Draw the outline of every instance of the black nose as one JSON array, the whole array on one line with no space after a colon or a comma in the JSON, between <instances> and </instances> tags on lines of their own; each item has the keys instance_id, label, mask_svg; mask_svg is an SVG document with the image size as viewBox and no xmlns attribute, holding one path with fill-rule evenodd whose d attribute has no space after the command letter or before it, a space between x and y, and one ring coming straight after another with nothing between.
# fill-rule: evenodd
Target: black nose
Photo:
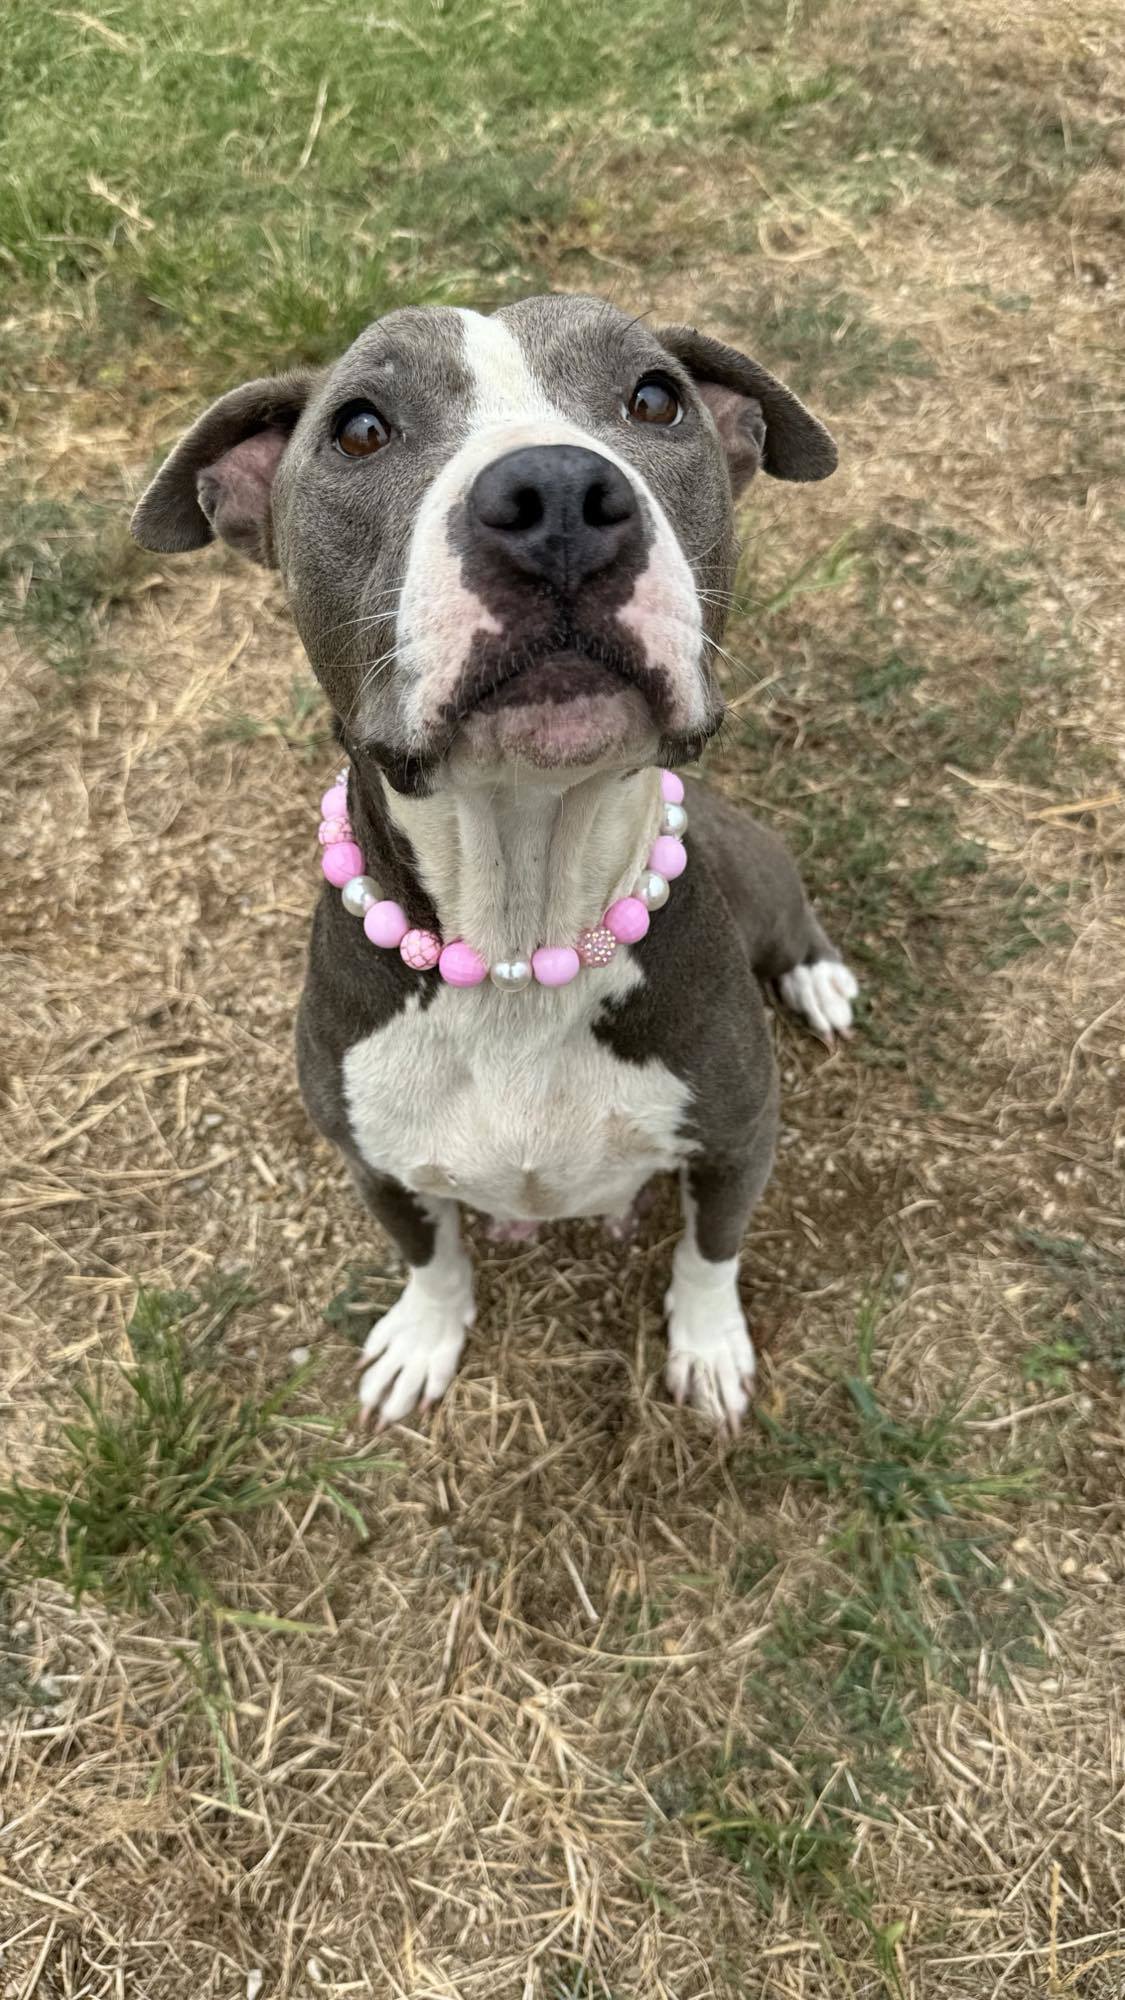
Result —
<instances>
[{"instance_id":1,"label":"black nose","mask_svg":"<svg viewBox=\"0 0 1125 2000\"><path fill-rule=\"evenodd\" d=\"M475 544L492 552L523 574L546 581L565 595L572 595L580 585L643 543L642 522L630 480L610 461L590 449L564 444L529 446L508 453L486 466L474 481L467 498L469 529Z\"/></svg>"}]
</instances>

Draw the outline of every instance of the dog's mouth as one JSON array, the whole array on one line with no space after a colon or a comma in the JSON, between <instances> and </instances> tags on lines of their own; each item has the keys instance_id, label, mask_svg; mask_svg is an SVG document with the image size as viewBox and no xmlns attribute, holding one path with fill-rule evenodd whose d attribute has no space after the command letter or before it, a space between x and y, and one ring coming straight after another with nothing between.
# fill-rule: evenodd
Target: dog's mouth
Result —
<instances>
[{"instance_id":1,"label":"dog's mouth","mask_svg":"<svg viewBox=\"0 0 1125 2000\"><path fill-rule=\"evenodd\" d=\"M631 751L662 732L670 703L665 677L627 643L567 630L512 649L490 636L478 638L455 700L445 718L452 740L475 762L505 761L517 757L545 768L590 764Z\"/></svg>"},{"instance_id":2,"label":"dog's mouth","mask_svg":"<svg viewBox=\"0 0 1125 2000\"><path fill-rule=\"evenodd\" d=\"M620 669L574 651L566 650L514 667L473 701L466 713L494 713L503 708L537 703L558 704L596 695L611 695L632 684Z\"/></svg>"},{"instance_id":3,"label":"dog's mouth","mask_svg":"<svg viewBox=\"0 0 1125 2000\"><path fill-rule=\"evenodd\" d=\"M509 647L489 637L477 642L446 720L461 725L476 713L491 714L508 707L535 705L559 706L581 699L609 698L630 692L639 695L660 727L666 722L669 703L666 675L646 664L640 650L623 641L565 628L519 647Z\"/></svg>"}]
</instances>

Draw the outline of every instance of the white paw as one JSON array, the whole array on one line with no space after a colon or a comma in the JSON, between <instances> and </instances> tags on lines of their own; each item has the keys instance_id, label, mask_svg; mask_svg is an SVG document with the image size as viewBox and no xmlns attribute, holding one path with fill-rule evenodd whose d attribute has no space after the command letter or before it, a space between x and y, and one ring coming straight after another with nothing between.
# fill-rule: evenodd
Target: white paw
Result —
<instances>
[{"instance_id":1,"label":"white paw","mask_svg":"<svg viewBox=\"0 0 1125 2000\"><path fill-rule=\"evenodd\" d=\"M730 1265L714 1266L706 1282L676 1270L665 1300L669 1349L665 1380L677 1404L688 1400L715 1425L737 1432L750 1403L756 1369L755 1352L737 1291L737 1261L732 1259Z\"/></svg>"},{"instance_id":2,"label":"white paw","mask_svg":"<svg viewBox=\"0 0 1125 2000\"><path fill-rule=\"evenodd\" d=\"M779 984L783 999L792 1010L804 1016L815 1031L831 1046L835 1032L848 1036L853 1022L852 1002L858 995L858 983L848 967L840 961L825 958L792 969L781 976Z\"/></svg>"},{"instance_id":3,"label":"white paw","mask_svg":"<svg viewBox=\"0 0 1125 2000\"><path fill-rule=\"evenodd\" d=\"M418 1273L412 1273L400 1298L372 1328L364 1344L359 1399L363 1420L377 1419L379 1427L403 1420L420 1402L424 1412L444 1393L455 1373L475 1310L467 1277L464 1293L440 1299L428 1294Z\"/></svg>"}]
</instances>

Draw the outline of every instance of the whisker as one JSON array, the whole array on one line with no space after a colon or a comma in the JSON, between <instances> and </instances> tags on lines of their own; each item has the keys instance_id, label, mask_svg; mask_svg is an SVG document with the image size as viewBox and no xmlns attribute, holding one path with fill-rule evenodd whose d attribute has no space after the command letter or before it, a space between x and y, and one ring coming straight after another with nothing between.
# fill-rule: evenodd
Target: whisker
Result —
<instances>
[{"instance_id":1,"label":"whisker","mask_svg":"<svg viewBox=\"0 0 1125 2000\"><path fill-rule=\"evenodd\" d=\"M389 609L384 608L373 612L369 612L355 618L341 621L327 628L326 636L347 630L355 630L366 626L384 622L394 615ZM379 594L380 600L401 599L401 586L395 586Z\"/></svg>"},{"instance_id":2,"label":"whisker","mask_svg":"<svg viewBox=\"0 0 1125 2000\"><path fill-rule=\"evenodd\" d=\"M400 654L400 647L396 644L387 652L370 663L361 680L346 715L342 719L345 727L350 723L360 703L382 674L386 672Z\"/></svg>"}]
</instances>

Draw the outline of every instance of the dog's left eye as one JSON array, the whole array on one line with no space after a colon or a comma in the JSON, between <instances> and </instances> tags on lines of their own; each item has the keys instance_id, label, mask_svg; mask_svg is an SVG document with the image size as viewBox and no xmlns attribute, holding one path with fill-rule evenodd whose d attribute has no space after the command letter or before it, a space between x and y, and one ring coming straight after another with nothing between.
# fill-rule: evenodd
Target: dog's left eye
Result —
<instances>
[{"instance_id":1,"label":"dog's left eye","mask_svg":"<svg viewBox=\"0 0 1125 2000\"><path fill-rule=\"evenodd\" d=\"M338 414L334 428L334 442L337 449L349 456L363 456L372 454L390 442L390 427L379 411L372 404L350 405Z\"/></svg>"},{"instance_id":2,"label":"dog's left eye","mask_svg":"<svg viewBox=\"0 0 1125 2000\"><path fill-rule=\"evenodd\" d=\"M632 421L666 426L677 424L683 417L683 406L676 388L668 378L658 374L645 376L637 385L627 405L627 414Z\"/></svg>"}]
</instances>

